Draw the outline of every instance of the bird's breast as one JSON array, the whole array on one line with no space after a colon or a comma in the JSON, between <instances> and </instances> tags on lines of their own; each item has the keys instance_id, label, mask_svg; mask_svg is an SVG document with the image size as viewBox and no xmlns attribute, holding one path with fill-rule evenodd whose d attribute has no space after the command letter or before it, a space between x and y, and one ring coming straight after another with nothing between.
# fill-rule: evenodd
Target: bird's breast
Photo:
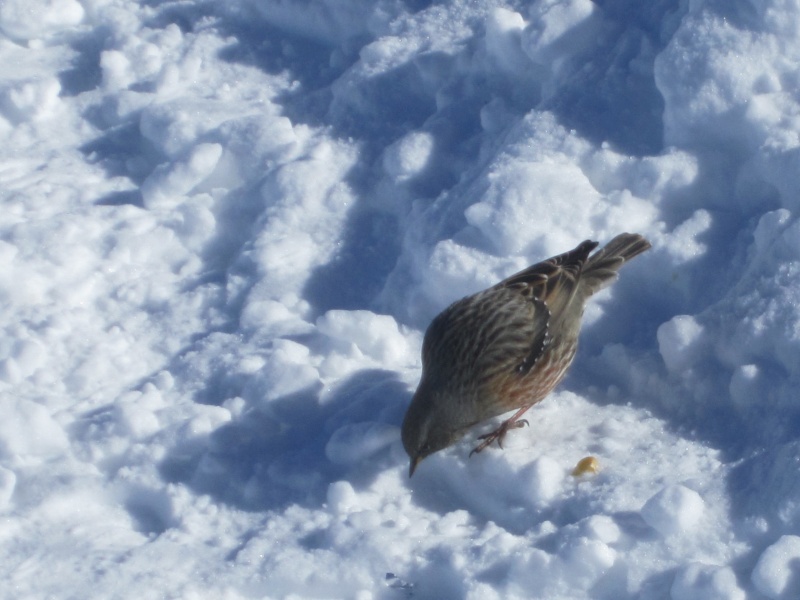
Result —
<instances>
[{"instance_id":1,"label":"bird's breast","mask_svg":"<svg viewBox=\"0 0 800 600\"><path fill-rule=\"evenodd\" d=\"M577 345L577 340L559 342L554 341L526 375L513 370L498 375L486 384L484 390L487 399L486 404L492 408L492 414L485 417L495 416L508 411L537 403L546 397L563 379L575 356Z\"/></svg>"}]
</instances>

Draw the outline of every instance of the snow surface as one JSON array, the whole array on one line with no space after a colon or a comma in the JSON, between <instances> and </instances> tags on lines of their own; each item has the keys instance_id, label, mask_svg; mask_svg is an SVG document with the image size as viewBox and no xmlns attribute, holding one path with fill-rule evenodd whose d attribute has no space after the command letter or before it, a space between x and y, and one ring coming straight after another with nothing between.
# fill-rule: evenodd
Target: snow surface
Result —
<instances>
[{"instance_id":1,"label":"snow surface","mask_svg":"<svg viewBox=\"0 0 800 600\"><path fill-rule=\"evenodd\" d=\"M800 598L800 2L796 0L440 0L228 0L0 0L0 597L13 599L80 598L624 599L727 600ZM578 359L564 386L529 414L530 427L509 434L505 447L467 458L478 429L462 443L425 460L410 480L398 428L419 376L421 338L430 319L450 302L587 238L604 242L623 230L643 233L654 245L588 306Z\"/></svg>"}]
</instances>

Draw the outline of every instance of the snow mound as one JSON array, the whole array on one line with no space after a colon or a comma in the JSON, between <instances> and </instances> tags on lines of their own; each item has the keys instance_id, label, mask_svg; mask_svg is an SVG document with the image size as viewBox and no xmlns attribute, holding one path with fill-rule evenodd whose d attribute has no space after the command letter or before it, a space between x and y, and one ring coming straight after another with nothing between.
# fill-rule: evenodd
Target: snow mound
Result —
<instances>
[{"instance_id":1,"label":"snow mound","mask_svg":"<svg viewBox=\"0 0 800 600\"><path fill-rule=\"evenodd\" d=\"M670 590L670 597L674 600L742 600L746 597L745 593L738 585L735 574L729 567L722 567L700 563L690 563L679 570Z\"/></svg>"},{"instance_id":2,"label":"snow mound","mask_svg":"<svg viewBox=\"0 0 800 600\"><path fill-rule=\"evenodd\" d=\"M768 598L778 600L782 600L797 597L800 592L800 537L792 535L784 535L773 544L764 550L759 558L752 575L752 580L758 591Z\"/></svg>"},{"instance_id":3,"label":"snow mound","mask_svg":"<svg viewBox=\"0 0 800 600\"><path fill-rule=\"evenodd\" d=\"M693 532L703 517L705 503L698 493L682 485L672 485L661 490L646 502L641 511L642 516L646 523L666 537L678 535L685 535Z\"/></svg>"}]
</instances>

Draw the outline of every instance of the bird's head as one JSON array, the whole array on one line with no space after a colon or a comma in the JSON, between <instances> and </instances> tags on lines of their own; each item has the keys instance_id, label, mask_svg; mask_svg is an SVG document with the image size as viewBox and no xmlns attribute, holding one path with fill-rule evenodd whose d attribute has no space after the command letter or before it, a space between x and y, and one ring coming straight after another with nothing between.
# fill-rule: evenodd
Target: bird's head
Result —
<instances>
[{"instance_id":1,"label":"bird's head","mask_svg":"<svg viewBox=\"0 0 800 600\"><path fill-rule=\"evenodd\" d=\"M459 416L447 408L457 408L459 404L452 399L448 401L447 393L442 391L434 392L422 383L412 399L402 425L402 441L410 460L409 477L412 476L418 464L426 457L451 445L460 439L465 434L465 428L456 426L459 421Z\"/></svg>"}]
</instances>

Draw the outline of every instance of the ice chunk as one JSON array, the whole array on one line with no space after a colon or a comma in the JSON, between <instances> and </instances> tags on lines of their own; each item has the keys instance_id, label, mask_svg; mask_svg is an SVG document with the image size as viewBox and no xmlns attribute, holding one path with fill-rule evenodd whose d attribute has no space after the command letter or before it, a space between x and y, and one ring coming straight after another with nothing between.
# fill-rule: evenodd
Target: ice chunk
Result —
<instances>
[{"instance_id":1,"label":"ice chunk","mask_svg":"<svg viewBox=\"0 0 800 600\"><path fill-rule=\"evenodd\" d=\"M611 544L618 541L622 534L620 529L614 519L606 515L593 515L586 520L583 524L583 529L590 538L600 541L606 544Z\"/></svg>"},{"instance_id":2,"label":"ice chunk","mask_svg":"<svg viewBox=\"0 0 800 600\"><path fill-rule=\"evenodd\" d=\"M567 572L583 581L584 586L589 582L595 581L614 565L616 558L616 552L601 541L582 538L565 550L564 566Z\"/></svg>"},{"instance_id":3,"label":"ice chunk","mask_svg":"<svg viewBox=\"0 0 800 600\"><path fill-rule=\"evenodd\" d=\"M204 143L195 147L186 159L158 167L145 181L141 187L142 196L146 207L150 209L166 209L171 208L179 203L181 199L211 174L218 162L222 154L222 148L220 144Z\"/></svg>"},{"instance_id":4,"label":"ice chunk","mask_svg":"<svg viewBox=\"0 0 800 600\"><path fill-rule=\"evenodd\" d=\"M196 438L206 436L210 434L218 428L231 420L232 416L231 411L225 407L206 405L196 405L194 408L198 414L191 419L182 428L181 432L188 439Z\"/></svg>"},{"instance_id":5,"label":"ice chunk","mask_svg":"<svg viewBox=\"0 0 800 600\"><path fill-rule=\"evenodd\" d=\"M151 411L135 405L121 405L116 408L116 414L120 425L125 432L133 439L142 439L150 436L156 433L160 428L160 423L156 414Z\"/></svg>"},{"instance_id":6,"label":"ice chunk","mask_svg":"<svg viewBox=\"0 0 800 600\"><path fill-rule=\"evenodd\" d=\"M342 341L353 343L366 355L388 366L401 364L410 357L410 349L405 337L400 330L394 318L388 315L381 315L365 310L348 311L342 310L330 310L317 320L317 326L320 332L332 338Z\"/></svg>"},{"instance_id":7,"label":"ice chunk","mask_svg":"<svg viewBox=\"0 0 800 600\"><path fill-rule=\"evenodd\" d=\"M266 363L258 363L258 377L263 380L266 387L264 399L268 401L296 393L313 386L319 382L319 374L316 368L309 364L309 348L296 342L281 339L274 342L272 350L269 354Z\"/></svg>"},{"instance_id":8,"label":"ice chunk","mask_svg":"<svg viewBox=\"0 0 800 600\"><path fill-rule=\"evenodd\" d=\"M597 37L597 31L601 24L598 10L591 0L566 0L554 1L535 2L531 17L531 24L525 32L523 47L527 55L536 62L547 64L565 59L586 48Z\"/></svg>"},{"instance_id":9,"label":"ice chunk","mask_svg":"<svg viewBox=\"0 0 800 600\"><path fill-rule=\"evenodd\" d=\"M143 439L157 432L160 428L160 424L157 416L150 410L135 403L124 402L115 406L115 416L120 431L125 433L134 439Z\"/></svg>"},{"instance_id":10,"label":"ice chunk","mask_svg":"<svg viewBox=\"0 0 800 600\"><path fill-rule=\"evenodd\" d=\"M702 209L696 211L687 219L677 226L665 240L664 247L680 262L690 261L703 255L707 250L707 244L701 241L701 236L709 230L712 224L712 216L709 211Z\"/></svg>"},{"instance_id":11,"label":"ice chunk","mask_svg":"<svg viewBox=\"0 0 800 600\"><path fill-rule=\"evenodd\" d=\"M790 535L784 535L773 544L764 550L759 559L752 574L752 582L760 593L773 600L787 600L800 598L800 536Z\"/></svg>"},{"instance_id":12,"label":"ice chunk","mask_svg":"<svg viewBox=\"0 0 800 600\"><path fill-rule=\"evenodd\" d=\"M384 169L390 176L399 181L410 178L419 173L426 167L434 150L434 139L432 135L426 132L413 132L400 139L386 149L383 160Z\"/></svg>"},{"instance_id":13,"label":"ice chunk","mask_svg":"<svg viewBox=\"0 0 800 600\"><path fill-rule=\"evenodd\" d=\"M692 366L699 357L704 330L702 325L691 315L678 315L658 328L657 335L660 352L668 370L672 373L679 374Z\"/></svg>"},{"instance_id":14,"label":"ice chunk","mask_svg":"<svg viewBox=\"0 0 800 600\"><path fill-rule=\"evenodd\" d=\"M197 144L203 142L203 137L220 127L229 117L228 108L221 103L207 100L190 100L181 98L173 101L151 104L142 111L139 127L141 135L153 144L156 149L172 160L179 160L188 155ZM136 77L133 72L130 77Z\"/></svg>"},{"instance_id":15,"label":"ice chunk","mask_svg":"<svg viewBox=\"0 0 800 600\"><path fill-rule=\"evenodd\" d=\"M330 484L327 491L327 504L329 509L336 514L346 514L358 508L357 495L354 489L350 483L346 481L337 481Z\"/></svg>"},{"instance_id":16,"label":"ice chunk","mask_svg":"<svg viewBox=\"0 0 800 600\"><path fill-rule=\"evenodd\" d=\"M130 61L124 53L118 50L107 50L102 52L100 59L100 65L102 72L104 87L108 90L118 90L126 88L135 80L132 74Z\"/></svg>"},{"instance_id":17,"label":"ice chunk","mask_svg":"<svg viewBox=\"0 0 800 600\"><path fill-rule=\"evenodd\" d=\"M49 458L63 453L69 446L68 438L62 428L51 416L45 407L33 402L22 399L15 401L6 398L0 411L0 458L11 459L18 457L30 457Z\"/></svg>"},{"instance_id":18,"label":"ice chunk","mask_svg":"<svg viewBox=\"0 0 800 600\"><path fill-rule=\"evenodd\" d=\"M659 492L647 501L641 511L642 516L646 523L652 527L665 537L682 534L691 531L700 521L704 513L705 503L698 493L682 485L670 485Z\"/></svg>"},{"instance_id":19,"label":"ice chunk","mask_svg":"<svg viewBox=\"0 0 800 600\"><path fill-rule=\"evenodd\" d=\"M485 41L487 53L497 66L510 73L520 73L530 61L522 50L521 43L522 34L525 24L523 17L517 12L504 8L495 8L490 14L486 24L486 36Z\"/></svg>"},{"instance_id":20,"label":"ice chunk","mask_svg":"<svg viewBox=\"0 0 800 600\"><path fill-rule=\"evenodd\" d=\"M744 600L746 594L738 585L735 573L731 568L695 562L678 569L670 591L671 600Z\"/></svg>"},{"instance_id":21,"label":"ice chunk","mask_svg":"<svg viewBox=\"0 0 800 600\"><path fill-rule=\"evenodd\" d=\"M0 110L10 121L18 123L29 121L40 121L52 117L60 105L59 95L61 91L61 85L57 79L49 77L16 82L0 91Z\"/></svg>"},{"instance_id":22,"label":"ice chunk","mask_svg":"<svg viewBox=\"0 0 800 600\"><path fill-rule=\"evenodd\" d=\"M269 333L278 336L293 334L307 333L313 330L313 326L302 318L304 307L302 301L293 301L285 298L281 301L257 298L260 290L253 290L244 305L240 318L240 326L245 330L249 329L258 330L265 334Z\"/></svg>"}]
</instances>

